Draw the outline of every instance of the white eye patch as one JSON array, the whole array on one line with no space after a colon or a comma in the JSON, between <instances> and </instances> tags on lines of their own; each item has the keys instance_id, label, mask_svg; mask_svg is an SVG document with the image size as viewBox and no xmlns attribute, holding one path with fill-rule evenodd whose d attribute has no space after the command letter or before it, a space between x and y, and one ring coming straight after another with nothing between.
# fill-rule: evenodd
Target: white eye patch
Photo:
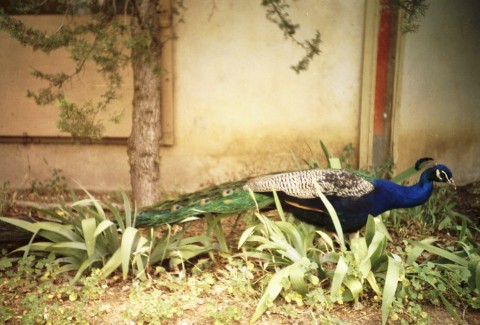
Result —
<instances>
[{"instance_id":1,"label":"white eye patch","mask_svg":"<svg viewBox=\"0 0 480 325\"><path fill-rule=\"evenodd\" d=\"M449 182L450 180L450 178L446 172L442 170L437 169L436 171L436 175L437 179L441 181L445 181Z\"/></svg>"}]
</instances>

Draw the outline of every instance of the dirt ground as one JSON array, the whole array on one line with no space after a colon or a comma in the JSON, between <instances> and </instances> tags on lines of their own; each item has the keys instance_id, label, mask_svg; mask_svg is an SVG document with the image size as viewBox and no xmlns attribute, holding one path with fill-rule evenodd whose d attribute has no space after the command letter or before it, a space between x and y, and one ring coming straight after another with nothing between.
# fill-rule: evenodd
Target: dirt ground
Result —
<instances>
[{"instance_id":1,"label":"dirt ground","mask_svg":"<svg viewBox=\"0 0 480 325\"><path fill-rule=\"evenodd\" d=\"M458 187L456 191L455 202L456 200L456 206L455 210L471 218L471 220L475 222L477 226L480 226L480 182L476 182L462 186Z\"/></svg>"},{"instance_id":2,"label":"dirt ground","mask_svg":"<svg viewBox=\"0 0 480 325\"><path fill-rule=\"evenodd\" d=\"M381 324L381 312L378 304L368 305L367 301L362 309L356 310L351 304L337 305L329 314L348 324ZM455 210L470 217L474 224L480 227L480 182L466 185L457 188L454 199L456 203ZM121 311L130 308L128 296L124 289L125 284L120 281L118 284L109 286L109 292L105 299L112 307L112 313L105 318L109 323L124 322L117 317ZM458 324L444 308L431 306L425 306L425 310L430 316L433 324ZM205 317L201 308L190 311L184 315L172 320L171 324L205 324ZM228 218L223 226L226 234L230 234L230 238L234 243L243 229L237 222L236 218ZM279 317L274 314L265 314L258 322L258 324L292 324L292 320ZM35 211L33 213L21 205L14 205L7 211L6 215L14 217L23 216L26 214L35 215ZM25 192L17 197L18 202L33 201L42 204L51 200L51 198L37 198ZM467 324L480 324L480 311L468 310L464 316ZM219 296L212 296L211 299L216 300L219 306L226 303L225 297ZM311 319L305 314L305 321L295 321L294 324L308 324L312 323ZM243 319L248 320L248 315Z\"/></svg>"}]
</instances>

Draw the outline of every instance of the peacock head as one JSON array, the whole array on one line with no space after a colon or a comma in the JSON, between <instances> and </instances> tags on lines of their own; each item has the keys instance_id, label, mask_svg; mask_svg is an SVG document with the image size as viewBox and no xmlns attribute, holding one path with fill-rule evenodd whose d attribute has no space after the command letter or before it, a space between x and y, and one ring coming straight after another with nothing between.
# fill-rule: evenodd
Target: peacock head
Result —
<instances>
[{"instance_id":1,"label":"peacock head","mask_svg":"<svg viewBox=\"0 0 480 325\"><path fill-rule=\"evenodd\" d=\"M434 182L438 182L451 184L452 185L456 188L453 178L453 175L450 169L444 165L439 164L429 168L423 172L426 174L428 180Z\"/></svg>"}]
</instances>

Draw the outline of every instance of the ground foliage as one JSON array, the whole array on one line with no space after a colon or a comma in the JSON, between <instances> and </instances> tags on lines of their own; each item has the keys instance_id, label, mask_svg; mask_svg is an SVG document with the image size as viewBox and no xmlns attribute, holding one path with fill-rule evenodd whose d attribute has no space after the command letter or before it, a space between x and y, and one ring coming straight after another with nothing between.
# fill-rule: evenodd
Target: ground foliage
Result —
<instances>
[{"instance_id":1,"label":"ground foliage","mask_svg":"<svg viewBox=\"0 0 480 325\"><path fill-rule=\"evenodd\" d=\"M366 324L382 322L382 298L387 264L380 259L400 257L398 284L388 310L390 322L427 323L431 322L456 323L473 319L479 306L476 279L470 270L477 270L478 254L479 184L474 183L456 190L441 188L423 207L393 212L383 217L391 240L385 240L374 231L375 240L367 234L370 224L357 243L349 242L344 250L332 234L327 234L275 212L267 215L251 213L240 218L206 219L188 223L188 227L163 228L156 233L140 232L132 237L139 250L129 255L128 268L122 272L122 261L115 265L108 277L103 271L109 259L93 264L79 275L65 268L71 261L54 249L44 254L8 254L4 250L0 261L1 321L12 323L101 323L104 318L117 322L172 323L247 323L254 315L259 323L339 323ZM150 264L147 257L159 254L144 249L153 243L138 246L142 238L166 238L177 247L161 252L163 257ZM377 253L377 266L361 267L363 248L377 241L385 244ZM279 239L266 235L265 226L283 229L277 236L299 233L301 241L291 250ZM93 197L77 198L77 207L93 207L97 213L102 210L95 206ZM347 266L343 277L338 276L338 266L342 263ZM275 296L265 297L272 285L277 287ZM142 255L144 264L139 265L134 258ZM373 279L366 270L374 270L377 275ZM257 237L251 237L257 231Z\"/></svg>"}]
</instances>

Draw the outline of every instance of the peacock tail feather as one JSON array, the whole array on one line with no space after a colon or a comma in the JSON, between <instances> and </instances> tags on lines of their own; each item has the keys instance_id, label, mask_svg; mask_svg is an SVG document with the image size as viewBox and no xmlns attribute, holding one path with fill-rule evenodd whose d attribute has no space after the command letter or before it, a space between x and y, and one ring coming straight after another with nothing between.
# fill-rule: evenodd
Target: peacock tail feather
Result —
<instances>
[{"instance_id":1,"label":"peacock tail feather","mask_svg":"<svg viewBox=\"0 0 480 325\"><path fill-rule=\"evenodd\" d=\"M245 180L222 184L193 193L185 194L179 197L162 201L155 205L142 209L136 219L136 227L140 228L145 227L158 226L180 222L190 217L201 216L208 214L221 214L228 215L237 214L257 208L261 209L273 204L274 199L270 196L259 193L252 193L241 188L245 184ZM255 199L252 198L252 194Z\"/></svg>"}]
</instances>

